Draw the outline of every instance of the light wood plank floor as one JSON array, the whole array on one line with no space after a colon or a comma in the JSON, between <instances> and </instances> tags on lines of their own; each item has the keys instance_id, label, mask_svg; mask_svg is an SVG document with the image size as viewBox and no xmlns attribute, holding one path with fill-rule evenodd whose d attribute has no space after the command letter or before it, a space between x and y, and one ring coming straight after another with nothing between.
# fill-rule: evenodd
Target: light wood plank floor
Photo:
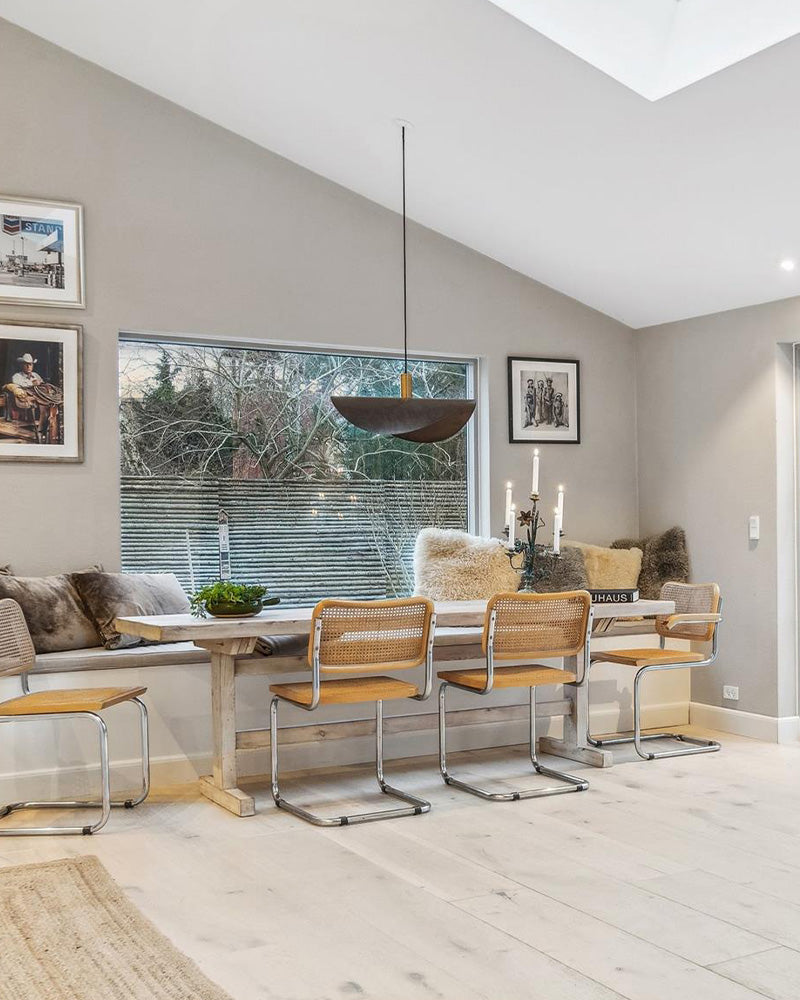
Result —
<instances>
[{"instance_id":1,"label":"light wood plank floor","mask_svg":"<svg viewBox=\"0 0 800 1000\"><path fill-rule=\"evenodd\" d=\"M0 843L0 865L10 865L86 853L96 854L146 915L236 1000L332 1000L336 998L485 1000L753 1000L758 997L797 1000L800 992L800 746L775 746L722 734L722 753L639 764L626 750L611 771L584 769L592 785L587 793L501 804L482 801L442 786L433 759L388 763L390 781L430 798L435 808L426 816L331 830L315 829L273 808L265 785L256 786L258 816L237 820L188 789L159 790L139 810L115 812L106 830L92 838L3 839ZM286 796L316 807L329 801L332 813L386 800L373 793L369 769L350 768L334 777L317 774L285 783ZM505 749L452 756L454 773L526 787L534 784L521 751ZM331 779L342 794L330 804Z\"/></svg>"}]
</instances>

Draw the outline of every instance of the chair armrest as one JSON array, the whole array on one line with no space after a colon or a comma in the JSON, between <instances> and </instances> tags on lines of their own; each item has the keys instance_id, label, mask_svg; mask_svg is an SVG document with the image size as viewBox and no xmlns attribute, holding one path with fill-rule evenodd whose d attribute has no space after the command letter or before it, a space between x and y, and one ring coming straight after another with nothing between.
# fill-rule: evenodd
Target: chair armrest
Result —
<instances>
[{"instance_id":1,"label":"chair armrest","mask_svg":"<svg viewBox=\"0 0 800 1000\"><path fill-rule=\"evenodd\" d=\"M680 625L703 624L719 623L723 620L721 615L716 614L681 613L683 614L674 614L667 617L664 623L665 627L670 630Z\"/></svg>"}]
</instances>

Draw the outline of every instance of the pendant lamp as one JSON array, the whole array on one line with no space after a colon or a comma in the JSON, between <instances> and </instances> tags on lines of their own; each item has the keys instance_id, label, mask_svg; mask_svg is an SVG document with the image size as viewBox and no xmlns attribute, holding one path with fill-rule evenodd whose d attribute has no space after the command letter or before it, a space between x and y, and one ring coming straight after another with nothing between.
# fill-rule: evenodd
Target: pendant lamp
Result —
<instances>
[{"instance_id":1,"label":"pendant lamp","mask_svg":"<svg viewBox=\"0 0 800 1000\"><path fill-rule=\"evenodd\" d=\"M374 433L422 443L440 442L452 437L463 428L475 410L475 400L422 398L413 396L412 377L408 369L407 274L406 230L405 123L401 124L402 175L403 289L404 369L400 377L400 397L332 396L331 401L342 416L355 426Z\"/></svg>"}]
</instances>

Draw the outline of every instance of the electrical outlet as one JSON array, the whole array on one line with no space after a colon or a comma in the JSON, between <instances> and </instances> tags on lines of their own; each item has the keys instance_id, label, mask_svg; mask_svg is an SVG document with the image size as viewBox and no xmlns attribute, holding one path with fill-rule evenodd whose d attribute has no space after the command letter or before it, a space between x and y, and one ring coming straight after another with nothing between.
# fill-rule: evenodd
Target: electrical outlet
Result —
<instances>
[{"instance_id":1,"label":"electrical outlet","mask_svg":"<svg viewBox=\"0 0 800 1000\"><path fill-rule=\"evenodd\" d=\"M723 699L739 701L739 690L738 686L728 685L723 685Z\"/></svg>"}]
</instances>

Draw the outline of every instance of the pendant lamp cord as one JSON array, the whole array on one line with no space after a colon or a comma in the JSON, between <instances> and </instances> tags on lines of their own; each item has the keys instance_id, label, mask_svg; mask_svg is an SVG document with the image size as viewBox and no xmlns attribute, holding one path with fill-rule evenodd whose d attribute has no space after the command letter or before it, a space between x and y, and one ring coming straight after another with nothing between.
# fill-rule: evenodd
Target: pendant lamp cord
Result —
<instances>
[{"instance_id":1,"label":"pendant lamp cord","mask_svg":"<svg viewBox=\"0 0 800 1000\"><path fill-rule=\"evenodd\" d=\"M405 158L405 124L401 128L402 160L402 220L403 242L403 312L404 334L404 373L408 374L408 332L407 309L407 262L406 239L406 181Z\"/></svg>"}]
</instances>

